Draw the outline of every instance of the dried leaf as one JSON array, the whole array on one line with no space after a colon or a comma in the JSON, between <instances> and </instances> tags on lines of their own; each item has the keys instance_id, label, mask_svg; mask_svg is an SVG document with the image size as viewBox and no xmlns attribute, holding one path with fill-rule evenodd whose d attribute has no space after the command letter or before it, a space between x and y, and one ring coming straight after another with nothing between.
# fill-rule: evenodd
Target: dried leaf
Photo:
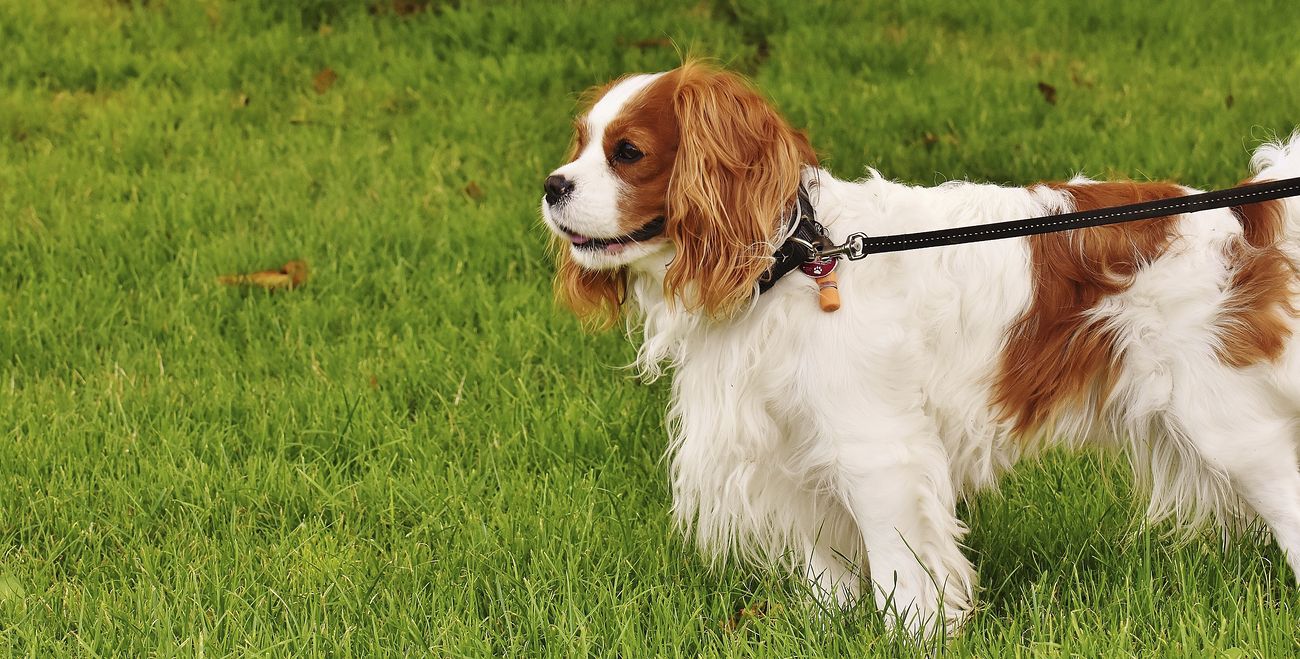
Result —
<instances>
[{"instance_id":1,"label":"dried leaf","mask_svg":"<svg viewBox=\"0 0 1300 659\"><path fill-rule=\"evenodd\" d=\"M643 50L652 48L669 47L672 45L672 41L666 37L660 37L658 38L650 38L638 40L633 43L635 47Z\"/></svg>"},{"instance_id":2,"label":"dried leaf","mask_svg":"<svg viewBox=\"0 0 1300 659\"><path fill-rule=\"evenodd\" d=\"M338 77L337 73L330 67L326 67L317 73L313 79L313 86L317 94L323 94L333 86Z\"/></svg>"},{"instance_id":3,"label":"dried leaf","mask_svg":"<svg viewBox=\"0 0 1300 659\"><path fill-rule=\"evenodd\" d=\"M234 286L256 286L270 290L285 289L293 289L303 285L309 278L309 269L306 263L300 260L294 260L286 263L279 270L267 270L245 274L222 275L218 277L218 282L223 285Z\"/></svg>"},{"instance_id":4,"label":"dried leaf","mask_svg":"<svg viewBox=\"0 0 1300 659\"><path fill-rule=\"evenodd\" d=\"M474 201L481 201L485 196L484 192L477 182L470 180L464 188L464 193Z\"/></svg>"},{"instance_id":5,"label":"dried leaf","mask_svg":"<svg viewBox=\"0 0 1300 659\"><path fill-rule=\"evenodd\" d=\"M942 144L952 146L960 145L960 141L956 134L950 132L946 132L942 134L936 134L930 131L925 131L921 137L922 143L928 150L938 144Z\"/></svg>"},{"instance_id":6,"label":"dried leaf","mask_svg":"<svg viewBox=\"0 0 1300 659\"><path fill-rule=\"evenodd\" d=\"M767 615L769 611L769 605L768 601L764 600L742 608L737 611L727 620L719 624L723 629L729 632L737 630L741 626L748 620L761 618Z\"/></svg>"},{"instance_id":7,"label":"dried leaf","mask_svg":"<svg viewBox=\"0 0 1300 659\"><path fill-rule=\"evenodd\" d=\"M328 24L322 23L318 29L318 34L323 37L329 36L333 31L332 27Z\"/></svg>"},{"instance_id":8,"label":"dried leaf","mask_svg":"<svg viewBox=\"0 0 1300 659\"><path fill-rule=\"evenodd\" d=\"M427 1L407 0L393 0L393 9L394 13L400 16L407 16L426 11L431 3Z\"/></svg>"},{"instance_id":9,"label":"dried leaf","mask_svg":"<svg viewBox=\"0 0 1300 659\"><path fill-rule=\"evenodd\" d=\"M1055 105L1056 103L1056 88L1048 83L1040 81L1037 86L1038 89L1048 104Z\"/></svg>"},{"instance_id":10,"label":"dried leaf","mask_svg":"<svg viewBox=\"0 0 1300 659\"><path fill-rule=\"evenodd\" d=\"M248 106L250 102L249 96L243 93L241 93L232 98L231 107L235 109L239 109Z\"/></svg>"},{"instance_id":11,"label":"dried leaf","mask_svg":"<svg viewBox=\"0 0 1300 659\"><path fill-rule=\"evenodd\" d=\"M1232 94L1228 94L1225 99L1225 104L1226 108L1230 109L1234 106L1235 102L1235 98Z\"/></svg>"},{"instance_id":12,"label":"dried leaf","mask_svg":"<svg viewBox=\"0 0 1300 659\"><path fill-rule=\"evenodd\" d=\"M388 2L371 2L368 8L369 13L373 15L384 15L390 11L400 17L408 17L428 10L432 3L428 0L391 0Z\"/></svg>"}]
</instances>

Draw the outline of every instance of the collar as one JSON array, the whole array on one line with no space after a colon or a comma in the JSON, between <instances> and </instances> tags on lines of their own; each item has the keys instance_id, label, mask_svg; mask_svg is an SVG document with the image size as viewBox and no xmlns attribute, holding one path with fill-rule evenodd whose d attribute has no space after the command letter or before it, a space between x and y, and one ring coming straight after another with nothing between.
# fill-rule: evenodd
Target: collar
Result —
<instances>
[{"instance_id":1,"label":"collar","mask_svg":"<svg viewBox=\"0 0 1300 659\"><path fill-rule=\"evenodd\" d=\"M774 263L758 279L760 295L770 289L780 278L812 260L817 251L825 246L826 230L815 220L815 213L805 185L801 182L797 190L797 198L790 215L785 222L784 238L774 255Z\"/></svg>"}]
</instances>

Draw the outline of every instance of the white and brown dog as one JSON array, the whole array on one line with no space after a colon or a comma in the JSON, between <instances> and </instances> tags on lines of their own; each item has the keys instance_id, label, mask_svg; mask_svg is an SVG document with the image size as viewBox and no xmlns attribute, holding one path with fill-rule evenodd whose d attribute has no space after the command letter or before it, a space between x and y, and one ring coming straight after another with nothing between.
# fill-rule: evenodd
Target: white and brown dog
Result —
<instances>
[{"instance_id":1,"label":"white and brown dog","mask_svg":"<svg viewBox=\"0 0 1300 659\"><path fill-rule=\"evenodd\" d=\"M810 191L816 216L837 244L852 232L880 235L988 223L1190 194L1195 190L1168 183L1104 183L1082 179L1018 188L960 182L925 189L891 182L872 170L864 181L842 181L821 169L810 143L740 77L690 61L668 73L626 76L595 92L593 105L578 119L571 160L546 178L542 215L560 241L557 296L578 314L610 325L623 315L640 341L637 364L651 378L670 365L673 376L669 448L674 514L707 554L791 562L827 599L843 603L869 591L890 622L912 630L956 628L972 606L976 573L959 544L967 528L955 515L956 500L993 484L1018 460L1049 444L1118 446L1126 452L1138 482L1150 491L1149 516L1193 525L1210 519L1232 529L1256 517L1266 523L1295 573L1300 573L1300 471L1297 466L1300 372L1295 299L1300 235L1300 202L1294 199L1040 236L874 256L840 267L843 309L831 314L818 310L815 281L796 272L759 297L756 282L772 263L800 184ZM1252 162L1256 180L1300 176L1300 137L1259 148Z\"/></svg>"}]
</instances>

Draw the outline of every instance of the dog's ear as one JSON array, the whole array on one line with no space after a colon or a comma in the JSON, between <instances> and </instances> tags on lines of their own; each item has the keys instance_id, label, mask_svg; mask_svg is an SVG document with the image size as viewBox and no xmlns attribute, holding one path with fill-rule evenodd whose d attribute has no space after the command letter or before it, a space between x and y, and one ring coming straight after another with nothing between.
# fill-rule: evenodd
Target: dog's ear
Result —
<instances>
[{"instance_id":1,"label":"dog's ear","mask_svg":"<svg viewBox=\"0 0 1300 659\"><path fill-rule=\"evenodd\" d=\"M690 308L715 317L726 316L751 299L758 278L771 264L778 227L795 201L802 165L817 165L816 155L805 136L791 128L775 109L741 77L690 61L673 73L680 76L672 104L679 124L680 140L668 190L666 232L677 250L664 280L665 294Z\"/></svg>"}]
</instances>

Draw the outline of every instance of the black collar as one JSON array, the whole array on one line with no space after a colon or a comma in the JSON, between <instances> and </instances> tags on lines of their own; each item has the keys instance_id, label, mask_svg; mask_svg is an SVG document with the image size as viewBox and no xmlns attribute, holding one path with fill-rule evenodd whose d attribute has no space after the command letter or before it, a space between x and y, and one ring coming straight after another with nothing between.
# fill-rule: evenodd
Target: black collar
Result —
<instances>
[{"instance_id":1,"label":"black collar","mask_svg":"<svg viewBox=\"0 0 1300 659\"><path fill-rule=\"evenodd\" d=\"M774 255L775 261L759 279L759 290L760 294L770 289L780 278L810 260L814 254L814 250L824 246L826 234L825 229L816 221L814 210L805 186L801 182L797 191L797 201L784 227L785 239Z\"/></svg>"}]
</instances>

